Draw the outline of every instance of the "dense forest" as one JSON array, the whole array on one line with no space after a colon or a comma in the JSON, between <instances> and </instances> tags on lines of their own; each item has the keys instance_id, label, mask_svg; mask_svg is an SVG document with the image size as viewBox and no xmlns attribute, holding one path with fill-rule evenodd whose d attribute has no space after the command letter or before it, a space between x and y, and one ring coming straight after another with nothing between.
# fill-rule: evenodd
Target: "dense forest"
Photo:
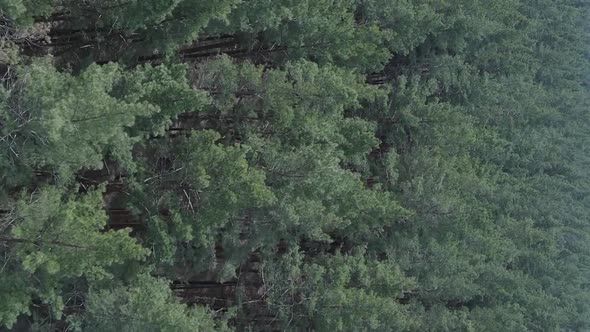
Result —
<instances>
[{"instance_id":1,"label":"dense forest","mask_svg":"<svg viewBox=\"0 0 590 332\"><path fill-rule=\"evenodd\" d=\"M590 331L590 1L581 0L0 0L0 331L512 331Z\"/></svg>"}]
</instances>

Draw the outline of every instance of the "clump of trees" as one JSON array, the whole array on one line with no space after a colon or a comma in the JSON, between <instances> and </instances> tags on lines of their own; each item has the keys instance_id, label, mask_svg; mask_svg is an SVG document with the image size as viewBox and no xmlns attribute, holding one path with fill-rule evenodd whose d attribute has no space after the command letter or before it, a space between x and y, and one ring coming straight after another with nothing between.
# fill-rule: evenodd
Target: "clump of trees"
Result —
<instances>
[{"instance_id":1,"label":"clump of trees","mask_svg":"<svg viewBox=\"0 0 590 332\"><path fill-rule=\"evenodd\" d=\"M58 331L224 331L229 330L418 331L584 331L590 328L590 117L589 4L575 0L411 1L368 0L244 1L110 1L0 0L0 327Z\"/></svg>"}]
</instances>

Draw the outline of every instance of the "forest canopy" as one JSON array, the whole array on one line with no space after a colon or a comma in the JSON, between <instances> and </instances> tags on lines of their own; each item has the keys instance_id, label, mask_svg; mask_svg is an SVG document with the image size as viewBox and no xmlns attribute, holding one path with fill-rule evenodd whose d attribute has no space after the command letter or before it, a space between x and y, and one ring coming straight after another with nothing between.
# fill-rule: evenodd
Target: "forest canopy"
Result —
<instances>
[{"instance_id":1,"label":"forest canopy","mask_svg":"<svg viewBox=\"0 0 590 332\"><path fill-rule=\"evenodd\" d=\"M575 0L299 0L148 0L0 0L0 331L590 331L590 2Z\"/></svg>"}]
</instances>

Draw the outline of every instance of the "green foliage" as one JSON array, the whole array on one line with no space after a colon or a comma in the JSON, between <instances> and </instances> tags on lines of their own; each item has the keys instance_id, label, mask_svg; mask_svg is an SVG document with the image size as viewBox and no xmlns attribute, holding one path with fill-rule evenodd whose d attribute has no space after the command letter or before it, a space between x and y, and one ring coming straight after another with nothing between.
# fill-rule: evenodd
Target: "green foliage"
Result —
<instances>
[{"instance_id":1,"label":"green foliage","mask_svg":"<svg viewBox=\"0 0 590 332\"><path fill-rule=\"evenodd\" d=\"M122 4L118 1L109 1L105 4L102 0L96 8L101 25L120 27L130 32L134 32L143 35L145 39L138 45L138 49L147 48L163 53L175 50L177 46L194 40L211 19L223 19L230 11L231 6L236 4L237 0L225 0L206 2L195 0L168 0L166 1L151 1L149 5L142 1L130 1ZM115 3L109 6L108 2Z\"/></svg>"},{"instance_id":2,"label":"green foliage","mask_svg":"<svg viewBox=\"0 0 590 332\"><path fill-rule=\"evenodd\" d=\"M149 276L141 275L129 286L123 286L106 290L90 290L87 307L83 315L73 319L76 330L85 331L155 331L229 331L225 323L215 321L212 312L202 307L194 307L190 308L179 302L170 289L167 282Z\"/></svg>"},{"instance_id":3,"label":"green foliage","mask_svg":"<svg viewBox=\"0 0 590 332\"><path fill-rule=\"evenodd\" d=\"M363 71L380 70L391 55L384 46L388 36L380 30L376 24L358 24L355 20L355 4L350 0L342 1L310 0L300 1L281 0L272 2L256 0L239 2L225 20L213 20L206 30L211 34L240 33L243 40L252 41L255 46L270 49L265 56L270 57L279 62L304 58L313 60L321 64L335 64Z\"/></svg>"},{"instance_id":4,"label":"green foliage","mask_svg":"<svg viewBox=\"0 0 590 332\"><path fill-rule=\"evenodd\" d=\"M34 169L48 168L56 173L67 182L75 171L82 168L101 169L103 157L108 153L112 153L114 157L131 166L129 151L136 140L125 133L125 127L132 126L136 115L154 113L159 110L154 106L140 103L127 103L112 97L110 93L116 80L120 79L121 72L116 65L101 66L92 66L80 76L72 76L66 73L57 72L48 61L38 61L21 69L19 83L14 85L7 106L3 110L2 117L5 124L3 133L12 138L17 148L4 153L12 167L28 167Z\"/></svg>"},{"instance_id":5,"label":"green foliage","mask_svg":"<svg viewBox=\"0 0 590 332\"><path fill-rule=\"evenodd\" d=\"M233 218L241 217L245 209L267 205L275 199L272 193L265 185L263 173L249 166L244 156L247 151L238 146L226 147L217 143L220 138L219 134L212 131L195 131L188 137L162 142L147 144L142 152L142 172L137 174L136 193L136 208L140 211L148 207L148 212L155 215L150 220L149 226L152 233L157 258L163 261L170 261L175 251L176 242L190 241L201 254L197 254L191 251L186 259L198 262L196 269L202 269L215 262L201 262L208 257L207 253L214 249L218 232L224 229ZM160 211L167 211L166 221L157 216Z\"/></svg>"},{"instance_id":6,"label":"green foliage","mask_svg":"<svg viewBox=\"0 0 590 332\"><path fill-rule=\"evenodd\" d=\"M28 25L32 23L33 16L46 16L50 15L57 5L57 1L53 0L0 0L0 12L4 18L15 20L19 24Z\"/></svg>"},{"instance_id":7,"label":"green foliage","mask_svg":"<svg viewBox=\"0 0 590 332\"><path fill-rule=\"evenodd\" d=\"M81 169L102 169L104 158L108 156L117 161L125 168L131 170L135 167L131 153L134 145L143 137L152 134L161 134L175 116L184 111L198 110L207 100L205 95L190 89L182 66L161 67L157 68L143 67L129 73L114 64L101 66L92 65L79 75L59 72L53 67L48 58L20 68L18 80L5 93L0 117L4 124L2 128L4 152L2 166L6 168L2 181L11 184L15 182L7 176L13 172L19 175L27 170L45 170L56 174L60 181L68 183L75 172Z\"/></svg>"},{"instance_id":8,"label":"green foliage","mask_svg":"<svg viewBox=\"0 0 590 332\"><path fill-rule=\"evenodd\" d=\"M80 279L90 283L114 277L111 267L132 261L144 259L148 253L129 235L128 230L104 232L107 221L106 215L102 209L102 197L101 190L95 190L83 195L67 195L53 187L43 187L29 197L25 196L15 203L13 212L2 221L3 231L0 241L9 246L3 248L6 254L3 260L4 271L2 275L3 287L7 287L3 295L9 296L2 308L2 323L10 326L19 314L28 312L29 303L33 297L51 306L52 310L59 315L64 305L62 294L73 280Z\"/></svg>"},{"instance_id":9,"label":"green foliage","mask_svg":"<svg viewBox=\"0 0 590 332\"><path fill-rule=\"evenodd\" d=\"M210 101L204 92L192 89L188 80L186 66L178 64L156 66L145 66L138 68L117 83L113 93L116 97L124 100L128 103L137 103L156 106L159 110L155 113L141 114L137 117L131 131L132 136L164 135L166 130L180 114L201 111Z\"/></svg>"},{"instance_id":10,"label":"green foliage","mask_svg":"<svg viewBox=\"0 0 590 332\"><path fill-rule=\"evenodd\" d=\"M269 262L265 267L265 274L269 289L269 305L286 324L285 328L344 331L349 330L378 331L390 331L406 330L419 327L416 323L411 321L407 307L397 301L415 286L413 281L405 277L393 262L378 262L368 256L361 250L356 250L357 252L351 255L320 256L314 263L304 263L304 257L301 252L292 251Z\"/></svg>"},{"instance_id":11,"label":"green foliage","mask_svg":"<svg viewBox=\"0 0 590 332\"><path fill-rule=\"evenodd\" d=\"M32 329L123 330L136 331L237 330L402 331L587 331L590 326L590 204L589 39L588 4L580 1L462 0L386 0L118 1L0 1L2 39L0 111L0 289L0 323L18 329L30 319ZM230 321L216 313L231 306L237 313ZM35 28L50 28L48 35L35 40ZM181 60L190 64L175 64L176 50Z\"/></svg>"}]
</instances>

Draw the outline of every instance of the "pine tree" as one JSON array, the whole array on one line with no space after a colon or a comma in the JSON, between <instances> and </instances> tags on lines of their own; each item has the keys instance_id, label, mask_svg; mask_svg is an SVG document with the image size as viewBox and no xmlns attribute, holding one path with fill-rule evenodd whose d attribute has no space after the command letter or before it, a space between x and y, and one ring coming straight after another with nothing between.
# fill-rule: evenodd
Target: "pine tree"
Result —
<instances>
[{"instance_id":1,"label":"pine tree","mask_svg":"<svg viewBox=\"0 0 590 332\"><path fill-rule=\"evenodd\" d=\"M2 280L3 300L1 315L3 325L11 326L21 313L29 313L30 307L33 301L47 306L59 318L66 303L65 296L76 282L86 283L90 284L114 277L113 267L132 261L145 259L148 253L130 236L128 230L103 232L108 220L102 206L102 189L97 189L82 195L62 192L54 187L46 186L29 195L23 193L22 198L13 203L10 213L3 216L0 240L4 252Z\"/></svg>"}]
</instances>

